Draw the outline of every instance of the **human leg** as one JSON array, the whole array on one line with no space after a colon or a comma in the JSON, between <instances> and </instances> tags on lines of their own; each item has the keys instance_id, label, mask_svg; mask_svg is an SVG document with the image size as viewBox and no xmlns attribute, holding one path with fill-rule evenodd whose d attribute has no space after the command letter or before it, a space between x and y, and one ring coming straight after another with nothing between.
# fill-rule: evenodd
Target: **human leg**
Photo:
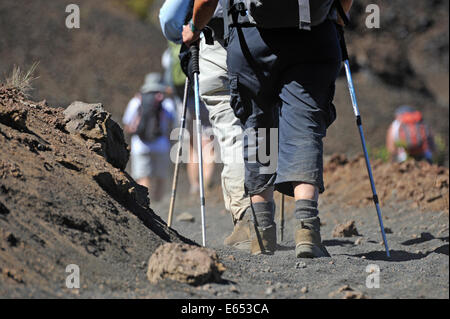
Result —
<instances>
[{"instance_id":1,"label":"human leg","mask_svg":"<svg viewBox=\"0 0 450 319\"><path fill-rule=\"evenodd\" d=\"M273 186L276 176L278 115L276 90L273 85L273 80L270 76L270 70L276 58L266 46L256 28L235 28L231 31L228 49L228 64L230 80L231 104L235 113L239 118L244 131L244 139L245 187L247 193L251 198L252 205L251 214L253 222L250 228L251 240L251 250L252 254L273 253L276 248L276 226L274 221L275 207L273 200Z\"/></svg>"},{"instance_id":2,"label":"human leg","mask_svg":"<svg viewBox=\"0 0 450 319\"><path fill-rule=\"evenodd\" d=\"M330 47L323 53L305 52L304 48L290 48L289 53L281 54L288 66L285 72L281 73L280 80L282 87L280 94L282 102L280 116L279 162L277 172L276 189L287 195L294 196L296 201L295 219L296 223L296 251L297 257L316 257L329 256L321 242L319 212L317 206L319 193L324 192L323 177L323 142L328 126L335 120L335 110L332 102L334 95L334 84L340 68L340 58L337 37L333 40L333 26L324 24L306 37L299 35L304 40L296 42L303 43L307 47ZM296 54L300 60L289 59L291 54Z\"/></svg>"},{"instance_id":3,"label":"human leg","mask_svg":"<svg viewBox=\"0 0 450 319\"><path fill-rule=\"evenodd\" d=\"M233 110L230 105L230 99L229 84L226 61L226 57L227 53L223 45L220 41L215 41L213 45L207 45L203 39L200 45L200 91L202 99L206 106L209 112L209 118L213 129L214 135L220 147L220 155L223 165L223 170L221 175L223 195L226 209L231 213L234 224L243 218L244 214L250 205L250 199L245 195L244 184L244 164L242 158L242 129L239 121L234 114Z\"/></svg>"},{"instance_id":4,"label":"human leg","mask_svg":"<svg viewBox=\"0 0 450 319\"><path fill-rule=\"evenodd\" d=\"M151 200L158 202L162 200L166 191L165 187L166 185L166 180L168 179L169 171L169 154L165 152L151 152L150 155L151 165L151 169L149 173L150 179L150 188Z\"/></svg>"}]
</instances>

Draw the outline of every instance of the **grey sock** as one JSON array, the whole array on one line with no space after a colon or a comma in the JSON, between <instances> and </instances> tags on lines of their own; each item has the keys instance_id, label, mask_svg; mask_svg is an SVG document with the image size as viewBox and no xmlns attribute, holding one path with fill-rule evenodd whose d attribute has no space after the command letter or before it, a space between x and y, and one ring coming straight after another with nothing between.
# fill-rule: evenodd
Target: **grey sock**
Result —
<instances>
[{"instance_id":1,"label":"grey sock","mask_svg":"<svg viewBox=\"0 0 450 319\"><path fill-rule=\"evenodd\" d=\"M320 219L318 216L319 212L317 208L318 206L317 201L309 200L297 200L296 203L295 217L296 221L296 227L303 228L306 226L308 228L314 229L318 232L320 229Z\"/></svg>"},{"instance_id":2,"label":"grey sock","mask_svg":"<svg viewBox=\"0 0 450 319\"><path fill-rule=\"evenodd\" d=\"M298 200L297 202L296 200L295 218L300 220L305 219L314 218L312 217L317 217L319 213L318 209L318 205L317 201L309 200Z\"/></svg>"},{"instance_id":3,"label":"grey sock","mask_svg":"<svg viewBox=\"0 0 450 319\"><path fill-rule=\"evenodd\" d=\"M256 225L260 227L266 227L270 226L274 224L275 207L275 203L273 201L269 202L262 202L254 203L252 204L254 212L254 214L252 214L252 221L254 221L255 216L256 218Z\"/></svg>"}]
</instances>

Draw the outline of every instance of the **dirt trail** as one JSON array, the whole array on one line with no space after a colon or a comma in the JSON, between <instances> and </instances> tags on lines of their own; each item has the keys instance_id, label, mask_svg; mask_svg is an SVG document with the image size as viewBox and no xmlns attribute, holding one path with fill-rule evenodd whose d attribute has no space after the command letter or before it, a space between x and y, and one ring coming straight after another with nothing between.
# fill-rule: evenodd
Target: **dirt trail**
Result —
<instances>
[{"instance_id":1,"label":"dirt trail","mask_svg":"<svg viewBox=\"0 0 450 319\"><path fill-rule=\"evenodd\" d=\"M223 240L232 230L231 218L224 211L220 201L221 191L218 186L207 199L207 245L217 250L227 270L223 276L230 284L212 284L198 288L190 288L180 285L179 289L186 288L185 292L173 293L170 297L191 298L279 298L283 299L312 298L419 298L448 298L449 288L449 245L449 225L448 204L441 210L423 209L415 206L415 202L401 199L395 194L383 203L382 211L392 258L388 260L385 253L375 208L372 204L366 205L366 199L372 193L351 186L339 199L336 195L325 196L321 199L320 206L322 224L322 237L331 257L312 260L299 260L295 258L292 219L294 203L289 198L286 203L286 221L285 238L273 256L253 256L223 246ZM196 218L194 223L174 221L173 227L183 235L201 243L201 225L199 203L196 198L180 198L177 204L177 213L188 212ZM360 235L347 238L337 238L332 235L336 226L353 220ZM371 264L380 269L380 289L371 289L366 286L366 280L370 273L366 271ZM165 220L167 212L168 200L154 206ZM364 166L354 171L355 181L357 176L366 174ZM383 180L376 171L375 176L379 181L378 185L383 185ZM354 206L344 201L345 197L358 204ZM369 181L361 178L361 185ZM277 212L276 218L279 226L279 216ZM446 177L448 183L448 171Z\"/></svg>"},{"instance_id":2,"label":"dirt trail","mask_svg":"<svg viewBox=\"0 0 450 319\"><path fill-rule=\"evenodd\" d=\"M207 195L207 246L216 250L225 268L222 282L195 287L166 280L152 285L146 278L147 262L157 247L166 242L201 242L201 225L199 203L197 197L188 195L186 178L182 169L175 216L187 212L194 216L195 222L175 221L171 230L163 223L167 216L169 195L160 203L149 203L146 189L138 186L122 169L126 165L127 153L122 131L106 113L94 107L83 127L69 124L63 109L48 107L45 102L38 103L27 100L18 92L0 87L0 266L0 296L8 298L19 297L45 298L50 297L77 298L273 298L448 298L449 262L448 170L424 164L410 163L398 165L374 163L374 173L381 195L383 212L392 259L386 260L375 210L368 199L371 195L363 163L359 157L351 161L338 155L328 160L325 172L328 194L321 198L320 207L324 242L332 257L312 260L295 259L292 223L292 200L287 200L285 240L279 243L279 248L273 256L254 256L224 247L223 240L232 230L231 217L224 211L220 186L213 188ZM66 268L70 264L80 265L81 289L73 290L65 288ZM353 220L360 236L345 238L333 238L334 226ZM366 286L368 265L376 265L380 271L380 288L371 289ZM111 145L119 148L111 153Z\"/></svg>"}]
</instances>

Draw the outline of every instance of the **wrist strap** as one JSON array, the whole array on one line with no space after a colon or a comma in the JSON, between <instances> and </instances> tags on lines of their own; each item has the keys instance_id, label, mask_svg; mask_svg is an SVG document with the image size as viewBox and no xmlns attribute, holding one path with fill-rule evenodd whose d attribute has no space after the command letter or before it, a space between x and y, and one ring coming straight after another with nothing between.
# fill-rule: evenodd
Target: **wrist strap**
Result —
<instances>
[{"instance_id":1,"label":"wrist strap","mask_svg":"<svg viewBox=\"0 0 450 319\"><path fill-rule=\"evenodd\" d=\"M193 33L201 31L194 25L192 18L189 22L189 27L190 25L191 30Z\"/></svg>"}]
</instances>

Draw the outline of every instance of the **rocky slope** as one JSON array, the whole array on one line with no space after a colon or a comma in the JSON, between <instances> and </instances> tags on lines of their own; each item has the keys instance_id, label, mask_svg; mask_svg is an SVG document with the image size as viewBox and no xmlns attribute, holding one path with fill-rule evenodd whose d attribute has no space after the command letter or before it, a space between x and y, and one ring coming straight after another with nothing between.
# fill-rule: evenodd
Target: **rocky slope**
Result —
<instances>
[{"instance_id":1,"label":"rocky slope","mask_svg":"<svg viewBox=\"0 0 450 319\"><path fill-rule=\"evenodd\" d=\"M72 101L79 100L94 103L101 101L113 115L120 116L127 103L139 88L147 72L161 70L161 55L166 46L166 42L159 30L155 26L146 24L125 9L124 1L108 0L99 1L81 0L76 2L80 9L80 29L67 29L65 23L67 15L66 6L74 2L67 0L39 0L29 1L25 0L0 2L0 76L10 73L14 65L18 65L25 69L36 61L40 62L38 72L40 80L35 83L34 100L47 99L51 106L68 106Z\"/></svg>"},{"instance_id":2,"label":"rocky slope","mask_svg":"<svg viewBox=\"0 0 450 319\"><path fill-rule=\"evenodd\" d=\"M135 267L141 267L161 244L168 242L191 242L169 229L163 221L150 209L147 189L136 184L123 170L127 163L129 154L121 129L99 105L74 104L66 110L49 107L45 102L37 103L25 99L17 90L0 87L0 296L12 296L26 288L28 294L36 290L43 294L58 291L65 287L66 265L77 264L84 279L84 285L101 282L110 289L115 285L126 287L135 283Z\"/></svg>"}]
</instances>

